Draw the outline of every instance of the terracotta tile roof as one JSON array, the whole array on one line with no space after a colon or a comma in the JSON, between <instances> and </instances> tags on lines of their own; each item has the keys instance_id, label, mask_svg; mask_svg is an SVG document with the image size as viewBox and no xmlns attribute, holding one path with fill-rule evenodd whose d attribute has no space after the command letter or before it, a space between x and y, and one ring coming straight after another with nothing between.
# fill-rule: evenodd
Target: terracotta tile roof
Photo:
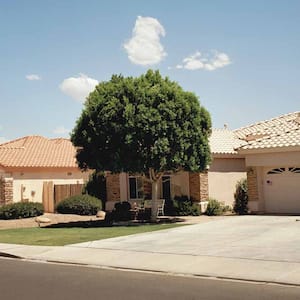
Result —
<instances>
[{"instance_id":1,"label":"terracotta tile roof","mask_svg":"<svg viewBox=\"0 0 300 300\"><path fill-rule=\"evenodd\" d=\"M210 138L211 153L215 154L234 154L245 149L249 150L269 148L300 146L300 139L299 135L300 129L300 112L298 111L280 116L269 120L263 121L244 127L231 131L227 129L214 129Z\"/></svg>"},{"instance_id":2,"label":"terracotta tile roof","mask_svg":"<svg viewBox=\"0 0 300 300\"><path fill-rule=\"evenodd\" d=\"M61 138L54 139L50 139L40 136L28 136L22 138L1 144L0 145L0 165L4 167L73 167L77 167L76 159L75 158L76 150L70 140Z\"/></svg>"},{"instance_id":3,"label":"terracotta tile roof","mask_svg":"<svg viewBox=\"0 0 300 300\"><path fill-rule=\"evenodd\" d=\"M242 149L240 150L247 149L258 149L273 148L292 147L296 146L300 146L300 125L298 128L289 130L285 132L283 132L279 134L272 134L269 136L263 137L253 141L247 142L249 143L240 148Z\"/></svg>"},{"instance_id":4,"label":"terracotta tile roof","mask_svg":"<svg viewBox=\"0 0 300 300\"><path fill-rule=\"evenodd\" d=\"M246 142L237 138L234 134L233 132L228 129L224 128L225 129L213 129L209 140L211 151L214 154L235 154L237 153L236 149L245 144L246 144Z\"/></svg>"},{"instance_id":5,"label":"terracotta tile roof","mask_svg":"<svg viewBox=\"0 0 300 300\"><path fill-rule=\"evenodd\" d=\"M247 140L255 140L261 138L265 136L269 136L273 134L278 135L278 134L286 132L287 130L291 130L296 129L300 127L300 113L299 111L280 116L269 120L263 121L244 127L237 129L233 131L236 137Z\"/></svg>"}]
</instances>

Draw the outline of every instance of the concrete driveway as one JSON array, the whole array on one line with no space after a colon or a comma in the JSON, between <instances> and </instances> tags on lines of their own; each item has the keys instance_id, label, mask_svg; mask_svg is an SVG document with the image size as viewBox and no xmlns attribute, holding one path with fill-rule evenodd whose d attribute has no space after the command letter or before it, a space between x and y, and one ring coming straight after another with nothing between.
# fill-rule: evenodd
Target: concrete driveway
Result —
<instances>
[{"instance_id":1,"label":"concrete driveway","mask_svg":"<svg viewBox=\"0 0 300 300\"><path fill-rule=\"evenodd\" d=\"M285 262L296 262L300 263L300 217L282 216L233 216L202 224L193 225L176 228L164 231L159 231L109 239L78 244L74 245L78 247L139 252L169 254L218 257Z\"/></svg>"}]
</instances>

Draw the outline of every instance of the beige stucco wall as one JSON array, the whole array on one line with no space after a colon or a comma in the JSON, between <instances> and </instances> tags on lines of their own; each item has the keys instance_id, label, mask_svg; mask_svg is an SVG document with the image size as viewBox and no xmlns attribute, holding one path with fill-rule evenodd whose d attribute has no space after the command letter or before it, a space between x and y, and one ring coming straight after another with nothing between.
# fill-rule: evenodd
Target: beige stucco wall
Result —
<instances>
[{"instance_id":1,"label":"beige stucco wall","mask_svg":"<svg viewBox=\"0 0 300 300\"><path fill-rule=\"evenodd\" d=\"M171 195L173 199L176 196L190 196L189 193L189 173L187 172L182 172L184 171L176 173L172 175L171 176Z\"/></svg>"},{"instance_id":2,"label":"beige stucco wall","mask_svg":"<svg viewBox=\"0 0 300 300\"><path fill-rule=\"evenodd\" d=\"M246 154L246 165L251 167L256 166L273 167L273 166L277 167L282 165L283 166L299 166L300 164L300 151L290 151L288 152L264 153L250 154Z\"/></svg>"},{"instance_id":3,"label":"beige stucco wall","mask_svg":"<svg viewBox=\"0 0 300 300\"><path fill-rule=\"evenodd\" d=\"M246 174L245 159L241 158L214 158L212 163L208 171L209 193L209 197L215 199L228 205L232 206L234 202L234 195L236 184L240 179L246 178Z\"/></svg>"},{"instance_id":4,"label":"beige stucco wall","mask_svg":"<svg viewBox=\"0 0 300 300\"><path fill-rule=\"evenodd\" d=\"M55 184L70 184L83 183L88 180L89 172L81 172L76 170L77 171L55 171L35 172L17 171L10 173L14 180L13 183L13 201L17 202L21 201L21 196L22 194L21 189L23 186L23 199L29 199L29 201L42 202L43 186L43 181L51 181Z\"/></svg>"}]
</instances>

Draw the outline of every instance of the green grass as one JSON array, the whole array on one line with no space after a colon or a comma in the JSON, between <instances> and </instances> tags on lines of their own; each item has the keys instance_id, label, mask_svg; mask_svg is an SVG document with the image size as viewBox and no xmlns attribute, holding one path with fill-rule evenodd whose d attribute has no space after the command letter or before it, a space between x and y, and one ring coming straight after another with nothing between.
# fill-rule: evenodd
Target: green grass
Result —
<instances>
[{"instance_id":1,"label":"green grass","mask_svg":"<svg viewBox=\"0 0 300 300\"><path fill-rule=\"evenodd\" d=\"M156 224L154 225L124 226L110 227L84 228L73 227L71 228L26 228L14 229L0 230L0 243L6 243L19 244L32 245L55 246L61 246L69 244L105 239L115 237L160 230L183 226L179 224Z\"/></svg>"}]
</instances>

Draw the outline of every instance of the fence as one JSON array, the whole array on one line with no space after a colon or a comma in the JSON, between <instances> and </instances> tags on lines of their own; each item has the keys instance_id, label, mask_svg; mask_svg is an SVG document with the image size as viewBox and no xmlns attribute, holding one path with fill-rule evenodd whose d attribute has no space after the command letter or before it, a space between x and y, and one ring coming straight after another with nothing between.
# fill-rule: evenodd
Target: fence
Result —
<instances>
[{"instance_id":1,"label":"fence","mask_svg":"<svg viewBox=\"0 0 300 300\"><path fill-rule=\"evenodd\" d=\"M62 200L71 196L78 195L82 194L83 184L72 184L58 185L54 185L52 181L48 181L50 182L44 182L43 187L43 203L45 212L54 212L55 206L58 203Z\"/></svg>"}]
</instances>

